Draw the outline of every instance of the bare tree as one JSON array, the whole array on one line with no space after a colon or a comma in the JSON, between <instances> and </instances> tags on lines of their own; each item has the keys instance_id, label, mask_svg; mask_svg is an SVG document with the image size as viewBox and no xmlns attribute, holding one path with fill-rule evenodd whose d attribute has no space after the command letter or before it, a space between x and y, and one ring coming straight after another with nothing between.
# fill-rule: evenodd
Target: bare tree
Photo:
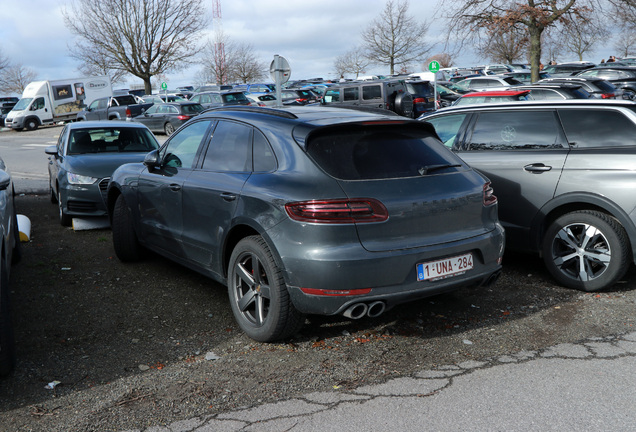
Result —
<instances>
[{"instance_id":1,"label":"bare tree","mask_svg":"<svg viewBox=\"0 0 636 432\"><path fill-rule=\"evenodd\" d=\"M619 34L618 34L615 40L614 48L620 57L624 57L636 54L636 31L632 30L625 30Z\"/></svg>"},{"instance_id":2,"label":"bare tree","mask_svg":"<svg viewBox=\"0 0 636 432\"><path fill-rule=\"evenodd\" d=\"M5 67L2 72L2 78L1 87L6 91L13 93L22 94L26 86L31 82L37 80L37 74L31 69L20 64L17 64Z\"/></svg>"},{"instance_id":3,"label":"bare tree","mask_svg":"<svg viewBox=\"0 0 636 432\"><path fill-rule=\"evenodd\" d=\"M71 57L81 62L77 69L84 75L89 76L108 76L112 84L119 83L123 83L128 73L126 70L118 69L114 69L107 55L96 46L89 46L82 44L68 47Z\"/></svg>"},{"instance_id":4,"label":"bare tree","mask_svg":"<svg viewBox=\"0 0 636 432\"><path fill-rule=\"evenodd\" d=\"M449 53L440 53L432 56L425 60L423 67L423 70L426 70L431 61L437 61L442 68L447 68L453 66L454 62L453 56Z\"/></svg>"},{"instance_id":5,"label":"bare tree","mask_svg":"<svg viewBox=\"0 0 636 432\"><path fill-rule=\"evenodd\" d=\"M208 40L204 45L201 63L203 67L201 74L207 83L216 83L221 84L229 82L230 70L230 64L227 53L233 51L233 44L227 36L221 32L216 32L214 40Z\"/></svg>"},{"instance_id":6,"label":"bare tree","mask_svg":"<svg viewBox=\"0 0 636 432\"><path fill-rule=\"evenodd\" d=\"M599 42L609 39L610 33L600 20L593 21L589 19L582 19L575 22L571 22L562 26L561 37L562 43L565 50L577 56L579 61L582 61L584 54L591 52Z\"/></svg>"},{"instance_id":7,"label":"bare tree","mask_svg":"<svg viewBox=\"0 0 636 432\"><path fill-rule=\"evenodd\" d=\"M528 50L532 73L532 81L538 80L542 52L541 39L544 31L560 22L570 22L589 17L592 10L591 6L593 2L600 8L595 0L461 0L441 0L440 9L450 11L446 15L448 33L463 42L483 40L488 31L499 31L506 32L515 27L523 28L527 32L528 44ZM636 0L619 0L623 1L636 1Z\"/></svg>"},{"instance_id":8,"label":"bare tree","mask_svg":"<svg viewBox=\"0 0 636 432\"><path fill-rule=\"evenodd\" d=\"M486 38L478 42L476 51L484 57L489 59L494 62L511 63L518 61L527 56L528 40L527 33L519 26L512 26L504 31L500 28L488 29L486 32Z\"/></svg>"},{"instance_id":9,"label":"bare tree","mask_svg":"<svg viewBox=\"0 0 636 432\"><path fill-rule=\"evenodd\" d=\"M542 54L546 62L555 61L560 57L564 49L560 32L554 27L546 29L542 34L541 39Z\"/></svg>"},{"instance_id":10,"label":"bare tree","mask_svg":"<svg viewBox=\"0 0 636 432\"><path fill-rule=\"evenodd\" d=\"M257 81L263 79L268 68L266 63L258 59L251 44L237 43L233 41L226 35L221 32L216 32L214 40L208 40L204 47L201 63L203 67L199 75L206 83L214 82L218 84L224 84L230 82L241 82L245 83Z\"/></svg>"},{"instance_id":11,"label":"bare tree","mask_svg":"<svg viewBox=\"0 0 636 432\"><path fill-rule=\"evenodd\" d=\"M347 73L354 74L356 78L362 73L364 73L366 69L371 63L365 54L364 50L359 47L353 49L338 57L334 62L334 68L338 76L341 78Z\"/></svg>"},{"instance_id":12,"label":"bare tree","mask_svg":"<svg viewBox=\"0 0 636 432\"><path fill-rule=\"evenodd\" d=\"M394 74L396 66L422 61L430 51L431 47L424 40L429 27L427 23L418 23L412 16L408 15L409 0L399 1L389 0L381 14L362 32L362 37L368 58L373 62L390 66L390 73Z\"/></svg>"},{"instance_id":13,"label":"bare tree","mask_svg":"<svg viewBox=\"0 0 636 432\"><path fill-rule=\"evenodd\" d=\"M8 67L10 64L9 60L0 50L0 77L2 74L4 69Z\"/></svg>"},{"instance_id":14,"label":"bare tree","mask_svg":"<svg viewBox=\"0 0 636 432\"><path fill-rule=\"evenodd\" d=\"M239 82L246 83L258 81L264 79L265 73L268 69L268 65L264 62L257 59L252 44L237 44L233 46L233 51L230 55L229 62L230 60L230 82Z\"/></svg>"},{"instance_id":15,"label":"bare tree","mask_svg":"<svg viewBox=\"0 0 636 432\"><path fill-rule=\"evenodd\" d=\"M68 29L79 38L80 42L72 51L73 55L82 55L82 49L88 49L87 54L101 53L113 69L127 72L142 79L147 93L151 93L151 79L153 75L179 70L194 62L194 55L200 51L198 40L203 29L208 25L203 0L112 0L107 2L100 0L72 0L70 7L63 11L64 21Z\"/></svg>"}]
</instances>

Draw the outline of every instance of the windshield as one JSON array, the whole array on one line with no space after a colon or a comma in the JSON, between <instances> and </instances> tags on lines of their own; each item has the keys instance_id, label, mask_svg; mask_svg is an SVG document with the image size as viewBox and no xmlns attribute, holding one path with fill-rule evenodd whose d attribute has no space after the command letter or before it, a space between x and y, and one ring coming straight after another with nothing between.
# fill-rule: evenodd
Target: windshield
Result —
<instances>
[{"instance_id":1,"label":"windshield","mask_svg":"<svg viewBox=\"0 0 636 432\"><path fill-rule=\"evenodd\" d=\"M67 154L102 153L133 152L139 152L146 153L158 148L159 146L156 140L150 131L145 128L131 128L103 127L105 128L85 129L72 130L69 139Z\"/></svg>"},{"instance_id":2,"label":"windshield","mask_svg":"<svg viewBox=\"0 0 636 432\"><path fill-rule=\"evenodd\" d=\"M14 106L13 110L18 111L25 110L30 104L33 99L34 98L22 98L24 99L20 99L18 103Z\"/></svg>"}]
</instances>

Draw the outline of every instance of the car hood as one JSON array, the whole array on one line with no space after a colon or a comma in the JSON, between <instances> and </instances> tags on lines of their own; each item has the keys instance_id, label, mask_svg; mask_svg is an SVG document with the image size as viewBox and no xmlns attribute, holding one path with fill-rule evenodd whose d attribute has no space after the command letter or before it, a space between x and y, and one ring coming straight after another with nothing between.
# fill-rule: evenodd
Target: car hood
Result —
<instances>
[{"instance_id":1,"label":"car hood","mask_svg":"<svg viewBox=\"0 0 636 432\"><path fill-rule=\"evenodd\" d=\"M64 160L63 167L68 171L76 174L89 176L99 178L110 177L116 168L127 163L143 162L147 152L132 152L130 153L102 153L86 154L66 156Z\"/></svg>"}]
</instances>

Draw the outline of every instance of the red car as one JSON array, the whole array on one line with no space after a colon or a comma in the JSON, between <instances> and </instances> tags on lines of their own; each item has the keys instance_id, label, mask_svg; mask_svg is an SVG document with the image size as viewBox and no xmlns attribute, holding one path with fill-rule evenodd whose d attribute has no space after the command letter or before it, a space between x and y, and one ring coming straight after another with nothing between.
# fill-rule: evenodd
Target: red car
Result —
<instances>
[{"instance_id":1,"label":"red car","mask_svg":"<svg viewBox=\"0 0 636 432\"><path fill-rule=\"evenodd\" d=\"M513 101L524 101L531 100L530 94L530 90L501 90L497 91L485 91L468 93L457 99L453 105L470 105L486 103Z\"/></svg>"}]
</instances>

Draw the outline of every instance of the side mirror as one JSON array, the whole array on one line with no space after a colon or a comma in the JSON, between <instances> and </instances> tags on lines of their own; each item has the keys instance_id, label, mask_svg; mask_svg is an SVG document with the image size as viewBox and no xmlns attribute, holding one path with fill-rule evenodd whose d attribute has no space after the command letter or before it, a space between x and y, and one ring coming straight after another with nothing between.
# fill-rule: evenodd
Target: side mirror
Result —
<instances>
[{"instance_id":1,"label":"side mirror","mask_svg":"<svg viewBox=\"0 0 636 432\"><path fill-rule=\"evenodd\" d=\"M49 146L48 145L45 149L45 153L49 155L57 156L58 155L57 146L53 145Z\"/></svg>"},{"instance_id":2,"label":"side mirror","mask_svg":"<svg viewBox=\"0 0 636 432\"><path fill-rule=\"evenodd\" d=\"M11 179L10 175L6 172L2 170L0 170L0 190L6 190L10 184L11 183Z\"/></svg>"},{"instance_id":3,"label":"side mirror","mask_svg":"<svg viewBox=\"0 0 636 432\"><path fill-rule=\"evenodd\" d=\"M154 168L160 166L161 161L160 158L159 150L157 149L152 151L147 154L146 155L143 162L146 166L150 168Z\"/></svg>"}]
</instances>

